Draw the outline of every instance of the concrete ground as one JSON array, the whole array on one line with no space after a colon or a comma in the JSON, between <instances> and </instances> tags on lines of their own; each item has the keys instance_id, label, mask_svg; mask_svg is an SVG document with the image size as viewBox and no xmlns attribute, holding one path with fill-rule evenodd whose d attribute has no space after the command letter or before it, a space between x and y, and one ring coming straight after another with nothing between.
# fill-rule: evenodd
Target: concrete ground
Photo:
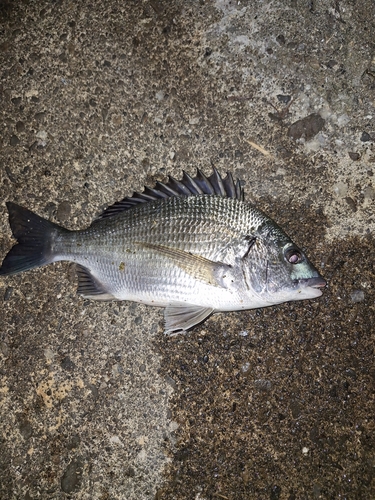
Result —
<instances>
[{"instance_id":1,"label":"concrete ground","mask_svg":"<svg viewBox=\"0 0 375 500\"><path fill-rule=\"evenodd\" d=\"M322 298L242 313L217 314L185 336L164 337L161 311L131 303L96 303L77 297L75 271L67 262L0 280L0 463L0 498L5 499L124 499L128 500L375 499L374 323L375 131L375 19L373 0L272 0L201 0L19 1L4 0L0 5L0 88L1 92L0 177L0 257L4 256L13 243L4 201L13 200L70 229L84 228L105 206L170 174L180 178L183 169L193 174L197 166L209 175L212 165L243 180L248 198L273 217L305 250L329 282Z\"/></svg>"}]
</instances>

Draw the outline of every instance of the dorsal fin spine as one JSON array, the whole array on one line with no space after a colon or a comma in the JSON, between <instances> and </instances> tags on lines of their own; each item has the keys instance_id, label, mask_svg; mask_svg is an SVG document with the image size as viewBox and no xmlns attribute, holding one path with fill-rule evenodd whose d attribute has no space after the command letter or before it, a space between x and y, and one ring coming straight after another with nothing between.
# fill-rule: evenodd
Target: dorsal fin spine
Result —
<instances>
[{"instance_id":1,"label":"dorsal fin spine","mask_svg":"<svg viewBox=\"0 0 375 500\"><path fill-rule=\"evenodd\" d=\"M233 179L232 174L228 172L225 178L220 175L217 169L213 166L213 173L208 177L198 168L196 178L192 177L184 171L182 180L177 180L170 176L167 183L157 182L154 188L145 187L143 193L134 192L132 196L115 203L107 208L95 221L114 216L121 212L132 208L137 205L151 202L160 199L175 197L200 196L203 195L214 195L233 198L244 201L244 192L239 179L235 183Z\"/></svg>"}]
</instances>

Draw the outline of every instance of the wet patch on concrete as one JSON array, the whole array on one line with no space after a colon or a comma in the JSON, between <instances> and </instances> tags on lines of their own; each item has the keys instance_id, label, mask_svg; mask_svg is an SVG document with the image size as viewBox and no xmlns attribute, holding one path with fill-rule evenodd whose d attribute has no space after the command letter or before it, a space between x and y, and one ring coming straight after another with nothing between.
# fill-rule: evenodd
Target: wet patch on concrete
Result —
<instances>
[{"instance_id":1,"label":"wet patch on concrete","mask_svg":"<svg viewBox=\"0 0 375 500\"><path fill-rule=\"evenodd\" d=\"M216 315L200 328L183 338L158 338L158 345L163 357L163 373L174 380L176 388L172 402L172 416L180 425L176 433L177 448L168 472L168 482L156 498L171 499L233 499L256 498L281 499L345 497L350 498L370 498L375 486L373 453L374 445L373 420L375 288L375 247L373 238L362 240L352 238L346 241L336 241L318 254L324 264L324 274L330 284L321 299L238 314Z\"/></svg>"}]
</instances>

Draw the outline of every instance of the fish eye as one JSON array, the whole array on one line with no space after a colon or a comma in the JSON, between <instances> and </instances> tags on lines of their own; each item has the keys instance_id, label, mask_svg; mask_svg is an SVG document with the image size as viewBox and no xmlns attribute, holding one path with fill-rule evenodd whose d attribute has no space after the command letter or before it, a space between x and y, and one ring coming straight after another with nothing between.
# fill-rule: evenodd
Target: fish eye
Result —
<instances>
[{"instance_id":1,"label":"fish eye","mask_svg":"<svg viewBox=\"0 0 375 500\"><path fill-rule=\"evenodd\" d=\"M300 250L292 247L290 248L289 248L285 251L284 255L287 261L292 264L297 264L303 261L304 260L303 255Z\"/></svg>"}]
</instances>

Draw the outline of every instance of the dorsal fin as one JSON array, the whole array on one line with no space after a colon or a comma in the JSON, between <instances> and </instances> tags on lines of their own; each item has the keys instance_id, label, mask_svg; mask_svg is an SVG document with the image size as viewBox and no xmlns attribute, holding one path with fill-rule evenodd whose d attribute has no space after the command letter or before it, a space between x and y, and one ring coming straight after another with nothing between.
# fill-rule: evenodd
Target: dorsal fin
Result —
<instances>
[{"instance_id":1,"label":"dorsal fin","mask_svg":"<svg viewBox=\"0 0 375 500\"><path fill-rule=\"evenodd\" d=\"M104 218L113 216L120 212L127 210L139 204L145 203L159 199L174 197L182 197L204 195L215 195L233 198L243 201L244 197L244 191L238 179L235 184L231 173L227 173L225 179L221 176L214 166L212 176L206 177L201 170L197 169L197 175L193 178L184 171L182 180L177 180L170 176L167 183L157 182L154 188L150 188L146 187L142 193L135 192L131 197L126 197L122 200L108 207L96 220L100 220Z\"/></svg>"}]
</instances>

